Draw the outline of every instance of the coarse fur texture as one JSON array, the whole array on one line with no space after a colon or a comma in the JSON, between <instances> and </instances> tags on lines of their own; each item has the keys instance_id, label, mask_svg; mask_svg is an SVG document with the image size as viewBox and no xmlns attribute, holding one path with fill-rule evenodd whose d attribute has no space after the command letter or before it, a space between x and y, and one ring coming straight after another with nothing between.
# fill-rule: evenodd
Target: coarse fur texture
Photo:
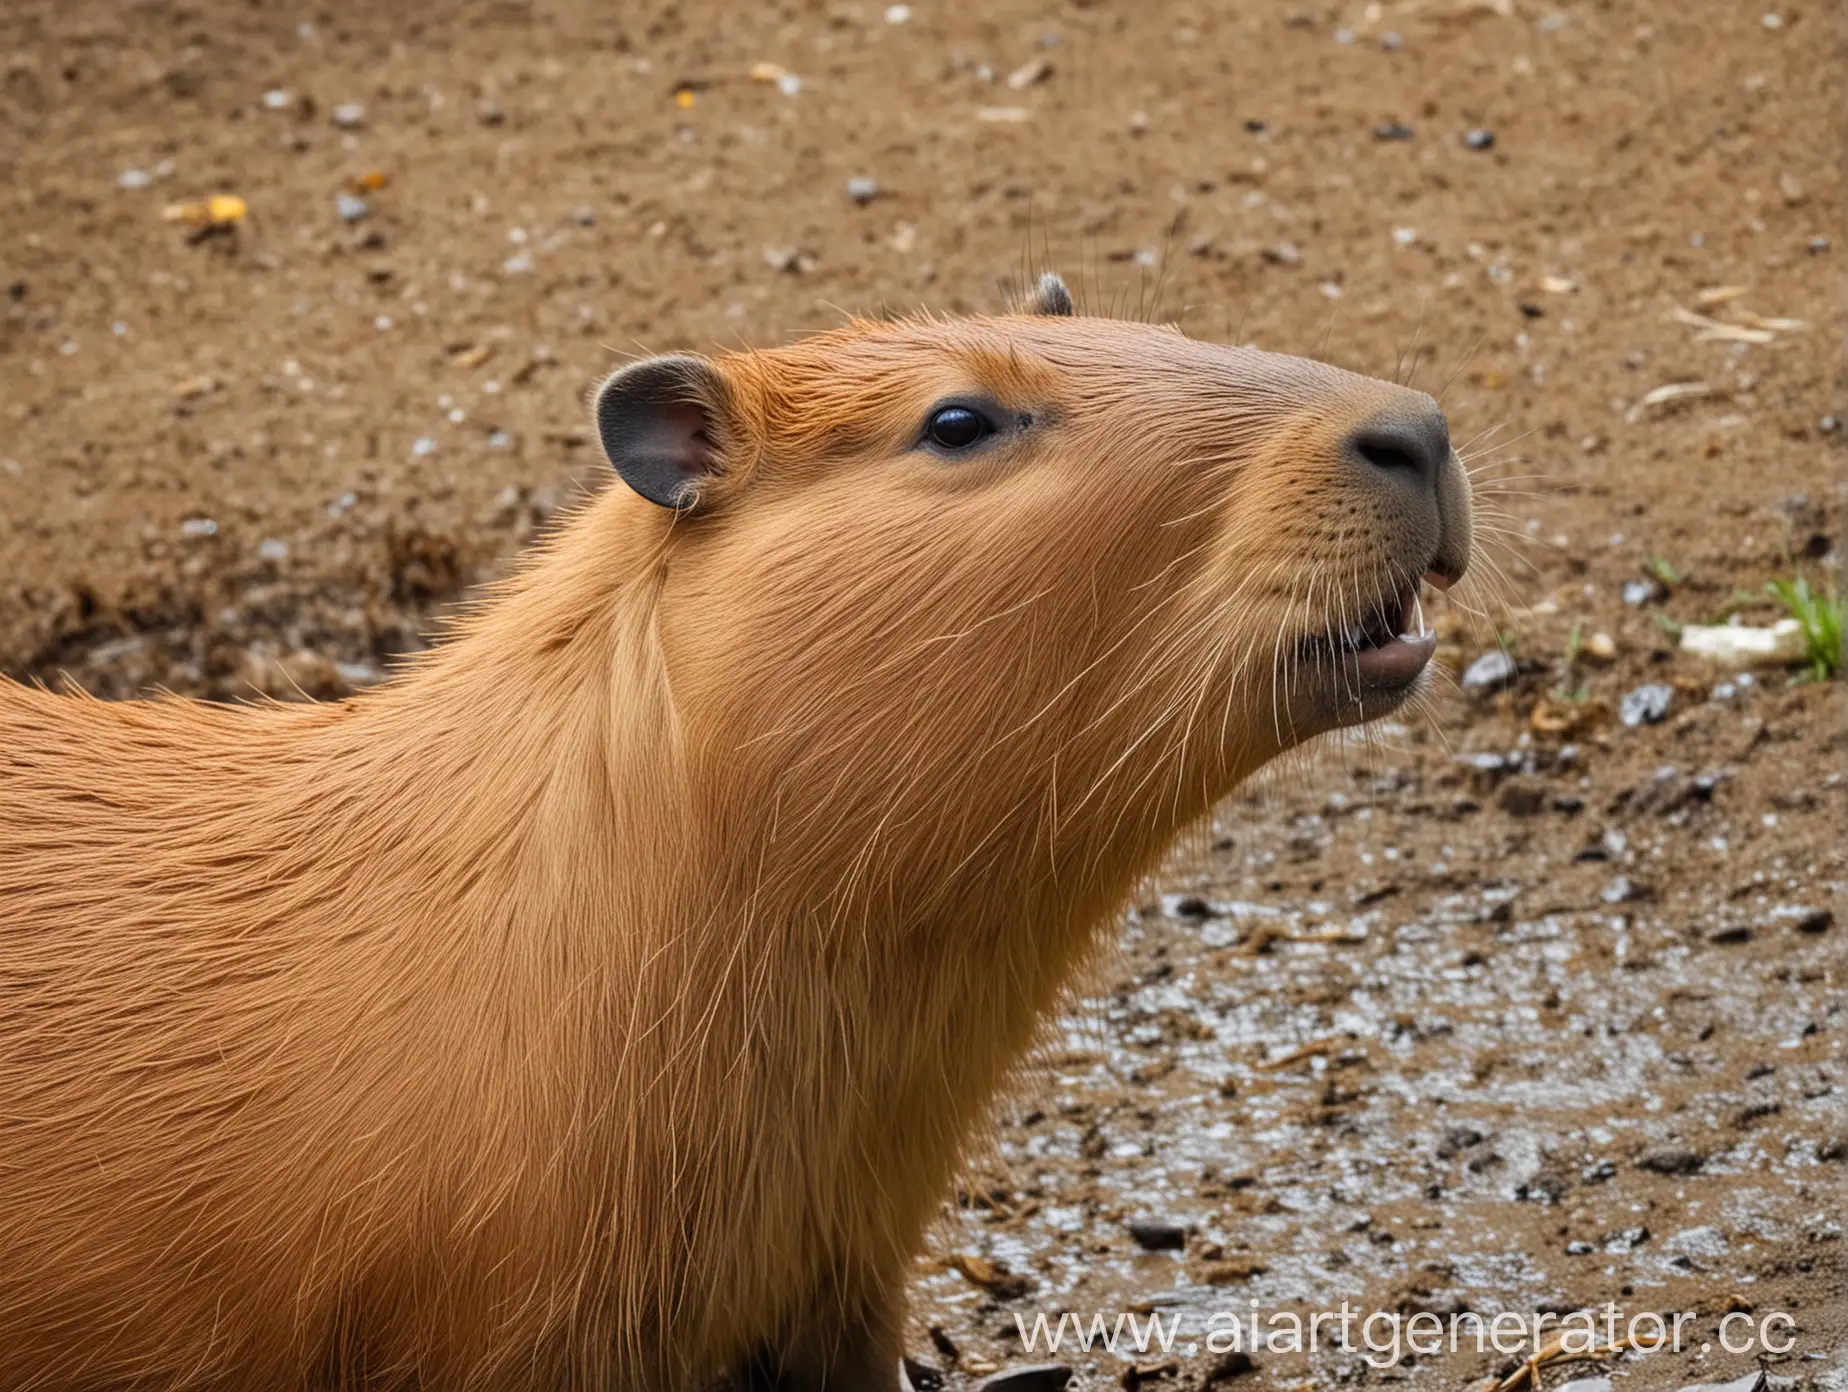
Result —
<instances>
[{"instance_id":1,"label":"coarse fur texture","mask_svg":"<svg viewBox=\"0 0 1848 1392\"><path fill-rule=\"evenodd\" d=\"M1357 459L1347 441L1371 420L1433 417L1428 397L1311 362L1191 341L1169 328L1073 316L1041 285L1050 313L853 325L781 348L693 361L682 407L698 411L696 487L667 509L614 485L583 507L435 651L384 686L341 704L217 707L173 699L110 704L0 682L0 1389L689 1389L713 1385L892 1389L903 1276L977 1123L1081 960L1167 846L1253 769L1311 736L1400 703L1315 644L1468 555L1468 495L1453 454L1420 482ZM953 457L926 444L920 425L941 400L973 401L997 428Z\"/></svg>"}]
</instances>

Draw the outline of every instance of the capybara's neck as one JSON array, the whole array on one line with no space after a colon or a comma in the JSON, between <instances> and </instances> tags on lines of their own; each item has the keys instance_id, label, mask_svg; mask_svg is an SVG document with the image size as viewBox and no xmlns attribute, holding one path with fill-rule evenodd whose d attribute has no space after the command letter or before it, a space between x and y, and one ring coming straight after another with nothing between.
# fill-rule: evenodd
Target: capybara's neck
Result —
<instances>
[{"instance_id":1,"label":"capybara's neck","mask_svg":"<svg viewBox=\"0 0 1848 1392\"><path fill-rule=\"evenodd\" d=\"M320 732L340 795L371 827L356 834L350 875L376 880L398 972L426 980L444 1053L418 1059L452 1076L455 1055L476 1054L486 1094L521 1117L501 1139L525 1166L551 1161L623 1219L588 1259L674 1304L660 1320L705 1332L686 1346L707 1349L766 1336L762 1328L725 1328L734 1310L765 1311L831 1269L845 1290L894 1280L940 1200L962 1144L1133 876L1168 838L1156 828L1130 846L1053 848L1039 795L1017 787L1003 817L950 808L928 826L879 815L880 799L752 795L735 771L748 731L702 725L675 689L668 604L673 548L660 546L658 520L618 493L595 504L410 679L359 704L348 728ZM530 1214L554 1223L561 1204L540 1192ZM379 847L402 848L390 866L376 861ZM712 1290L728 1292L725 1308L703 1304Z\"/></svg>"},{"instance_id":2,"label":"capybara's neck","mask_svg":"<svg viewBox=\"0 0 1848 1392\"><path fill-rule=\"evenodd\" d=\"M342 705L235 710L175 702L104 705L9 688L0 697L0 732L19 756L13 819L0 810L0 846L0 890L25 925L8 950L22 972L68 983L45 997L44 1060L21 1063L60 1107L131 1108L151 1096L119 1072L85 1084L82 1047L57 1053L56 1040L139 1030L150 1067L192 1069L180 1090L205 1115L238 1112L237 1143L262 1150L232 1164L205 1126L190 1157L149 1145L147 1165L196 1165L202 1178L176 1213L165 1174L136 1174L136 1154L109 1157L121 1204L146 1203L148 1223L195 1223L226 1250L264 1244L250 1302L291 1309L302 1348L315 1348L355 1287L446 1285L494 1294L452 1311L454 1326L390 1328L390 1300L362 1338L411 1358L464 1358L471 1375L503 1358L656 1369L664 1387L687 1375L673 1346L647 1347L646 1330L670 1327L699 1356L773 1336L762 1313L813 1301L817 1271L849 1288L894 1279L939 1198L961 1143L1135 867L1051 854L1036 816L998 840L994 822L951 808L938 824L843 823L770 798L745 807L725 768L740 735L688 723L664 644L663 602L672 553L619 498L593 504L433 655L394 683Z\"/></svg>"}]
</instances>

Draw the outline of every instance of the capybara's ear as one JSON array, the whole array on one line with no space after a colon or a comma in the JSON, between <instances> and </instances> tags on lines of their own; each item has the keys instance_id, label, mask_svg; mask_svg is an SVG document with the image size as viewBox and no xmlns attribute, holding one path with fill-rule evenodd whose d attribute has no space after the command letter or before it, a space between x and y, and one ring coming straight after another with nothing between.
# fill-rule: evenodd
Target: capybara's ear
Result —
<instances>
[{"instance_id":1,"label":"capybara's ear","mask_svg":"<svg viewBox=\"0 0 1848 1392\"><path fill-rule=\"evenodd\" d=\"M1025 312L1035 315L1050 316L1070 316L1074 314L1074 303L1070 293L1062 279L1057 273L1049 271L1041 275L1025 306Z\"/></svg>"},{"instance_id":2,"label":"capybara's ear","mask_svg":"<svg viewBox=\"0 0 1848 1392\"><path fill-rule=\"evenodd\" d=\"M698 504L702 482L720 472L725 433L723 423L729 393L719 372L705 358L677 354L643 360L616 371L596 392L594 408L602 448L611 465L632 490L657 505L686 511Z\"/></svg>"}]
</instances>

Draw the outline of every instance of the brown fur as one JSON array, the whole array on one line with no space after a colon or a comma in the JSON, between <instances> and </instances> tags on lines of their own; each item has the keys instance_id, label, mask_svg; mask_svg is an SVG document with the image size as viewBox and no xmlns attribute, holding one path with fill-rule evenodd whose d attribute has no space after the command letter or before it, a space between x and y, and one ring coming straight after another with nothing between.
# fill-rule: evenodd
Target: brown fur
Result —
<instances>
[{"instance_id":1,"label":"brown fur","mask_svg":"<svg viewBox=\"0 0 1848 1392\"><path fill-rule=\"evenodd\" d=\"M879 1379L843 1369L862 1326L888 1351L896 1291L969 1134L1084 954L1172 839L1257 766L1313 733L1377 713L1298 669L1290 643L1423 572L1431 544L1336 448L1354 423L1413 394L1316 364L1193 342L1158 326L1026 317L854 325L785 348L720 357L722 469L691 516L656 508L615 485L585 507L435 653L386 686L339 705L220 708L176 700L108 704L0 683L0 1388L692 1388L767 1355L834 1387ZM1035 428L976 461L942 462L911 450L922 411L945 392L973 389L1035 416Z\"/></svg>"}]
</instances>

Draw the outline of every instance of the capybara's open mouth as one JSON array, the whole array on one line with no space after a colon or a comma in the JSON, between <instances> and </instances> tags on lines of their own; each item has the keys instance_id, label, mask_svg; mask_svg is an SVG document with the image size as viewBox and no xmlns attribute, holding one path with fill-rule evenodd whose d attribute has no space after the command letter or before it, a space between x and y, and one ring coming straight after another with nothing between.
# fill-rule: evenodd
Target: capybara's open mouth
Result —
<instances>
[{"instance_id":1,"label":"capybara's open mouth","mask_svg":"<svg viewBox=\"0 0 1848 1392\"><path fill-rule=\"evenodd\" d=\"M1338 619L1300 641L1299 651L1306 663L1345 681L1352 695L1362 689L1388 693L1410 688L1428 664L1436 648L1436 634L1425 626L1417 584L1399 593L1382 597L1354 618Z\"/></svg>"}]
</instances>

